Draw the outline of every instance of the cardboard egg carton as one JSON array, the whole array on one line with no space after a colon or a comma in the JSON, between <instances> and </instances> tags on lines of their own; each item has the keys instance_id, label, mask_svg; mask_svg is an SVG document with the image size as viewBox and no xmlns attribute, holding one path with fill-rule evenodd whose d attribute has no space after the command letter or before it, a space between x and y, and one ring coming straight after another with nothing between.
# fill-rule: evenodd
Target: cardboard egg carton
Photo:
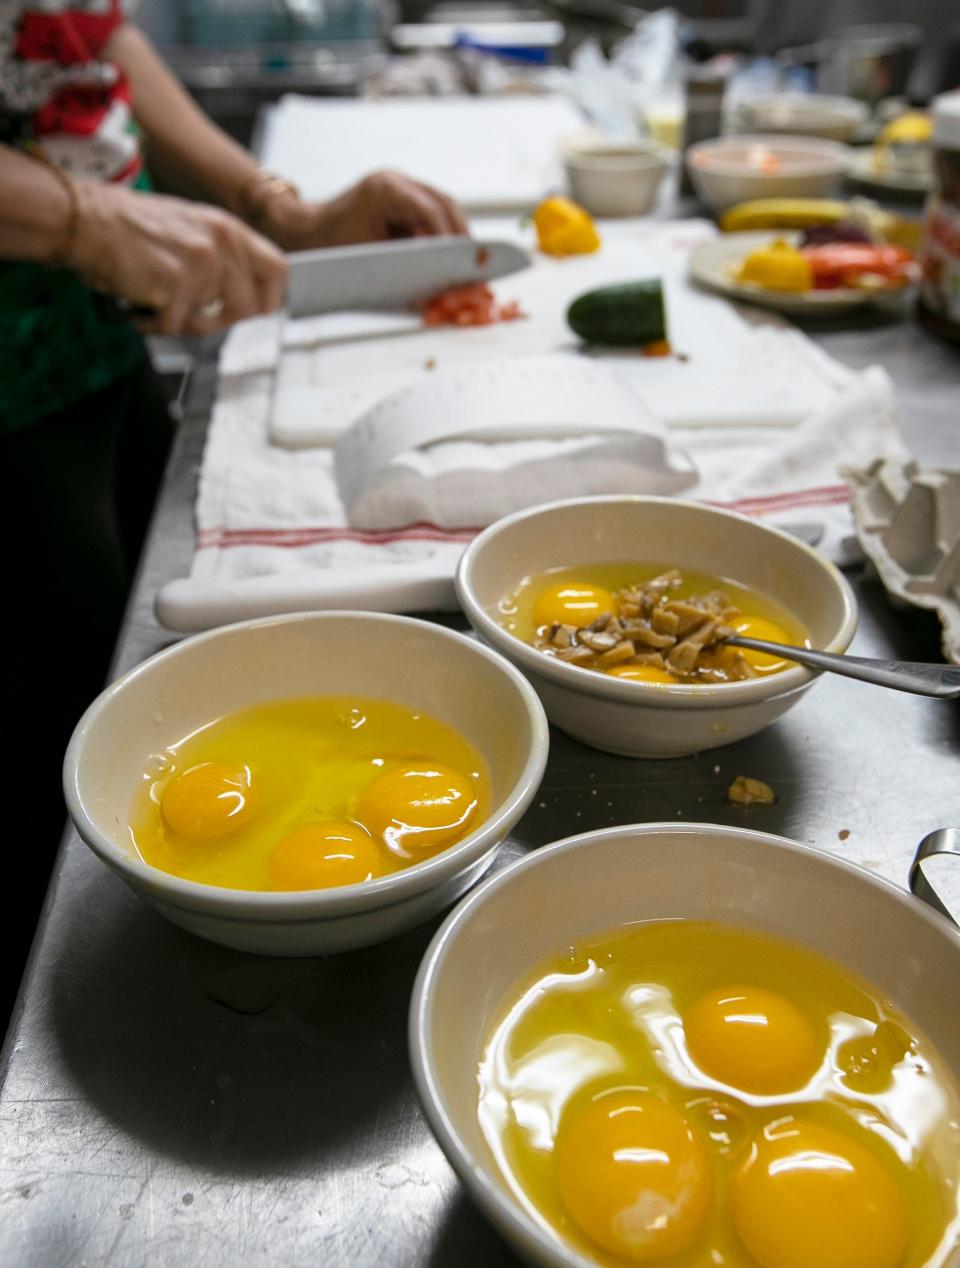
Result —
<instances>
[{"instance_id":1,"label":"cardboard egg carton","mask_svg":"<svg viewBox=\"0 0 960 1268\"><path fill-rule=\"evenodd\" d=\"M960 665L960 471L922 470L915 462L898 459L879 459L866 469L847 469L844 473L850 487L855 527L863 550L875 566L889 594L907 604L936 611L943 625L943 649L946 660Z\"/></svg>"}]
</instances>

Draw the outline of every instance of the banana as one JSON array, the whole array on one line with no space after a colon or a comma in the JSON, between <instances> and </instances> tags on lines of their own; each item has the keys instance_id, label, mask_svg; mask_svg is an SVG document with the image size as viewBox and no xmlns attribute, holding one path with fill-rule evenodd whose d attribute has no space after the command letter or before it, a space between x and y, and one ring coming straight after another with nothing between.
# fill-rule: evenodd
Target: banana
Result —
<instances>
[{"instance_id":1,"label":"banana","mask_svg":"<svg viewBox=\"0 0 960 1268\"><path fill-rule=\"evenodd\" d=\"M845 218L849 213L849 204L836 200L797 198L768 198L745 202L734 206L725 211L720 218L720 227L725 232L772 229L802 229L817 224L833 224Z\"/></svg>"}]
</instances>

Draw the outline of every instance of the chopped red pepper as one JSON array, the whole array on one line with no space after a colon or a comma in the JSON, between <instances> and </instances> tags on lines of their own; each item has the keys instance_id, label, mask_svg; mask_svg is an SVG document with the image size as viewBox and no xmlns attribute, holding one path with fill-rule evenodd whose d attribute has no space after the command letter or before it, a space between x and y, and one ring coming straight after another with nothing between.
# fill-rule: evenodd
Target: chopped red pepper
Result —
<instances>
[{"instance_id":1,"label":"chopped red pepper","mask_svg":"<svg viewBox=\"0 0 960 1268\"><path fill-rule=\"evenodd\" d=\"M427 302L423 309L423 321L426 326L450 325L465 326L485 326L501 321L510 321L522 318L523 314L517 301L499 303L488 286L482 283L473 283L446 291Z\"/></svg>"},{"instance_id":2,"label":"chopped red pepper","mask_svg":"<svg viewBox=\"0 0 960 1268\"><path fill-rule=\"evenodd\" d=\"M846 242L837 242L801 248L801 252L810 265L815 289L831 289L839 287L856 287L864 278L874 278L889 286L900 286L910 279L914 271L914 256L901 246Z\"/></svg>"},{"instance_id":3,"label":"chopped red pepper","mask_svg":"<svg viewBox=\"0 0 960 1268\"><path fill-rule=\"evenodd\" d=\"M481 268L485 266L489 262L490 256L489 248L481 247L476 250L475 261L476 267Z\"/></svg>"}]
</instances>

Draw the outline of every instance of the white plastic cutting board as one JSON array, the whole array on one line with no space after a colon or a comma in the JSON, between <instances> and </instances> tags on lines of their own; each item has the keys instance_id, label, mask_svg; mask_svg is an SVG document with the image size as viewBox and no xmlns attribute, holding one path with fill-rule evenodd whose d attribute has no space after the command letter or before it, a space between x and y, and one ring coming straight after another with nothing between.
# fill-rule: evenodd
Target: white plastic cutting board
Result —
<instances>
[{"instance_id":1,"label":"white plastic cutting board","mask_svg":"<svg viewBox=\"0 0 960 1268\"><path fill-rule=\"evenodd\" d=\"M390 394L427 380L433 370L578 349L579 343L566 324L565 313L571 301L592 287L650 277L663 277L671 341L683 358L648 358L632 351L604 354L656 414L672 425L699 426L739 424L788 425L801 421L819 402L823 384L813 376L784 377L757 363L754 327L727 302L693 287L686 279L684 257L641 238L634 242L614 242L596 255L558 261L540 258L532 268L497 282L494 290L503 300L518 299L527 318L482 328L423 328L415 315L333 314L326 318L310 318L310 344L297 348L299 322L287 322L287 345L276 375L270 425L271 442L289 448L331 445L349 425Z\"/></svg>"},{"instance_id":2,"label":"white plastic cutting board","mask_svg":"<svg viewBox=\"0 0 960 1268\"><path fill-rule=\"evenodd\" d=\"M384 168L400 170L416 179L444 189L469 210L530 209L540 201L545 190L558 187L563 177L559 157L562 141L584 130L584 118L572 103L560 95L494 98L393 99L386 101L312 99L289 94L270 111L265 124L262 159L266 167L295 182L308 197L323 200L338 194L369 172Z\"/></svg>"}]
</instances>

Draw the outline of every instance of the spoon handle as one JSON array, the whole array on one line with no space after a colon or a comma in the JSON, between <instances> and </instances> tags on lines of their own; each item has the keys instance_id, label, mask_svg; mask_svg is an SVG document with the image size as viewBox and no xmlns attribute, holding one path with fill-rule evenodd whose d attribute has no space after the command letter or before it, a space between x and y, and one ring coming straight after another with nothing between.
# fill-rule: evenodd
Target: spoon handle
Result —
<instances>
[{"instance_id":1,"label":"spoon handle","mask_svg":"<svg viewBox=\"0 0 960 1268\"><path fill-rule=\"evenodd\" d=\"M830 653L780 644L736 635L725 640L728 644L783 657L814 669L828 671L875 684L926 696L949 699L960 697L960 667L951 665L863 658Z\"/></svg>"}]
</instances>

